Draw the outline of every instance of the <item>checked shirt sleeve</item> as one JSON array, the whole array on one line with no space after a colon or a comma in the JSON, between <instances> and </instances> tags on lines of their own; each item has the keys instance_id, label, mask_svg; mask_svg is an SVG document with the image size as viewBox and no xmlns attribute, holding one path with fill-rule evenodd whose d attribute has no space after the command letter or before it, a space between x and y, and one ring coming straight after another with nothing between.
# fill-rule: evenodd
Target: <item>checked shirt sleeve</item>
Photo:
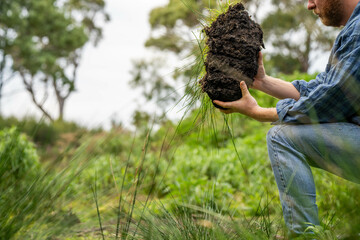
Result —
<instances>
[{"instance_id":1,"label":"checked shirt sleeve","mask_svg":"<svg viewBox=\"0 0 360 240\"><path fill-rule=\"evenodd\" d=\"M300 91L300 99L296 101L292 99L284 99L279 101L276 107L278 114L280 123L296 123L294 124L309 123L342 122L346 121L355 115L360 113L360 35L354 35L343 40L340 48L335 51L331 66L327 71L318 75L316 79L307 83L304 81L296 81L292 83Z\"/></svg>"},{"instance_id":2,"label":"checked shirt sleeve","mask_svg":"<svg viewBox=\"0 0 360 240\"><path fill-rule=\"evenodd\" d=\"M321 72L323 73L318 74L316 78L317 79L312 80L308 82L304 80L296 80L292 82L293 86L299 91L300 95L300 97L307 97L311 91L312 92L319 84L323 83L323 79L326 74L324 73L326 72Z\"/></svg>"}]
</instances>

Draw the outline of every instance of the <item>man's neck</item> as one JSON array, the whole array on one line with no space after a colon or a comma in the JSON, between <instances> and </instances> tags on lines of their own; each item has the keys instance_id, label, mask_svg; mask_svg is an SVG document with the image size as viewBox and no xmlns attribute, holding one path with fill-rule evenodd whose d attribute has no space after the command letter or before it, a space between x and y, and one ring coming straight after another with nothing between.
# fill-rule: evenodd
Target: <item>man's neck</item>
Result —
<instances>
[{"instance_id":1,"label":"man's neck","mask_svg":"<svg viewBox=\"0 0 360 240\"><path fill-rule=\"evenodd\" d=\"M341 25L344 26L348 21L357 5L359 1L360 0L346 0L343 2L344 6L344 17Z\"/></svg>"}]
</instances>

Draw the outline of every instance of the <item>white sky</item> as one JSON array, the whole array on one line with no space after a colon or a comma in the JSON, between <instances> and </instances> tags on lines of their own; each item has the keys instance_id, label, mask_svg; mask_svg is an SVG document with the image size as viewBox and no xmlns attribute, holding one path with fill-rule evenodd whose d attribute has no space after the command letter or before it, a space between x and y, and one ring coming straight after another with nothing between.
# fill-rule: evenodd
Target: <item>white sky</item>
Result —
<instances>
[{"instance_id":1,"label":"white sky","mask_svg":"<svg viewBox=\"0 0 360 240\"><path fill-rule=\"evenodd\" d=\"M145 40L149 37L150 31L150 26L148 22L148 18L150 10L156 7L165 5L169 0L107 0L107 11L111 17L111 21L104 26L104 37L96 48L88 44L84 51L78 74L76 86L78 91L73 93L66 103L65 108L65 120L73 120L83 125L91 127L102 126L106 128L110 126L111 119L116 119L124 123L125 126L129 126L131 121L133 112L139 104L137 100L140 95L140 90L134 91L127 85L131 77L129 72L132 66L131 60L136 59L140 59L153 53L144 47ZM41 116L40 112L35 108L28 93L25 91L20 79L15 78L3 88L3 92L5 96L2 100L1 109L3 115L8 116L13 115L19 117L27 115L34 116L32 115ZM52 102L47 105L57 115L57 110L56 103ZM141 105L142 109L147 108L151 108L151 106ZM325 65L322 59L320 69Z\"/></svg>"}]
</instances>

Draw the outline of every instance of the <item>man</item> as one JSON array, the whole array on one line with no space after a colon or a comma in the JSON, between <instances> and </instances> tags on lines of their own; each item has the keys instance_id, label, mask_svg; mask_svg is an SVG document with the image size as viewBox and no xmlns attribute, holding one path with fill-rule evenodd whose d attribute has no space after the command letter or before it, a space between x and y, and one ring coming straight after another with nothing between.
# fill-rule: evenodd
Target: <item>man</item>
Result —
<instances>
[{"instance_id":1,"label":"man","mask_svg":"<svg viewBox=\"0 0 360 240\"><path fill-rule=\"evenodd\" d=\"M232 102L221 102L216 100L213 102L227 109L221 111L227 114L236 112L246 115L259 121L275 122L278 124L269 131L267 138L269 156L279 191L285 221L287 226L292 234L302 234L309 224L319 225L315 186L310 166L318 167L354 182L360 183L360 60L360 5L359 0L308 0L308 9L314 11L320 18L323 24L336 27L344 26L334 44L326 69L313 80L309 82L298 80L289 83L266 75L263 64L261 52L259 56L259 68L252 87L280 99L275 108L261 108L250 94L244 82L239 83L243 95L242 99Z\"/></svg>"}]
</instances>

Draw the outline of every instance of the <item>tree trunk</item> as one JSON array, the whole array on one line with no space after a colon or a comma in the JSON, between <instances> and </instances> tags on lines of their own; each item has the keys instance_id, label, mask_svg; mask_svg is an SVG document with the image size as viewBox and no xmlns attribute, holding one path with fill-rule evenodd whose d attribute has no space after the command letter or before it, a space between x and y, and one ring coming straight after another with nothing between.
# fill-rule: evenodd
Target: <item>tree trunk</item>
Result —
<instances>
[{"instance_id":1,"label":"tree trunk","mask_svg":"<svg viewBox=\"0 0 360 240\"><path fill-rule=\"evenodd\" d=\"M2 104L1 106L2 100L2 92L3 84L0 79L0 116L2 116Z\"/></svg>"},{"instance_id":2,"label":"tree trunk","mask_svg":"<svg viewBox=\"0 0 360 240\"><path fill-rule=\"evenodd\" d=\"M305 50L304 55L303 53L304 58L301 65L302 65L302 71L305 73L307 73L309 69L310 63L310 57L309 57L311 50L311 37L312 33L311 32L307 32L307 36L305 44L306 49Z\"/></svg>"},{"instance_id":3,"label":"tree trunk","mask_svg":"<svg viewBox=\"0 0 360 240\"><path fill-rule=\"evenodd\" d=\"M3 49L2 60L1 58L0 69L0 117L2 114L1 104L2 96L2 91L4 84L5 79L4 76L4 71L6 63L6 56L4 52L4 51Z\"/></svg>"},{"instance_id":4,"label":"tree trunk","mask_svg":"<svg viewBox=\"0 0 360 240\"><path fill-rule=\"evenodd\" d=\"M58 108L59 112L58 119L56 120L63 121L64 108L65 102L66 99L68 95L64 97L61 94L60 90L57 85L56 83L56 79L54 76L52 80L54 91L55 91L56 97L58 104Z\"/></svg>"},{"instance_id":5,"label":"tree trunk","mask_svg":"<svg viewBox=\"0 0 360 240\"><path fill-rule=\"evenodd\" d=\"M59 108L59 112L58 121L63 121L64 113L64 111L65 99L61 98L62 99L58 100Z\"/></svg>"},{"instance_id":6,"label":"tree trunk","mask_svg":"<svg viewBox=\"0 0 360 240\"><path fill-rule=\"evenodd\" d=\"M46 116L44 117L48 118L52 123L54 120L48 112L44 109L43 104L44 103L41 103L36 99L35 94L33 87L33 80L32 76L30 80L27 80L25 74L21 71L19 71L20 75L21 75L22 79L27 91L29 92L32 98L33 103L37 106L37 108Z\"/></svg>"}]
</instances>

